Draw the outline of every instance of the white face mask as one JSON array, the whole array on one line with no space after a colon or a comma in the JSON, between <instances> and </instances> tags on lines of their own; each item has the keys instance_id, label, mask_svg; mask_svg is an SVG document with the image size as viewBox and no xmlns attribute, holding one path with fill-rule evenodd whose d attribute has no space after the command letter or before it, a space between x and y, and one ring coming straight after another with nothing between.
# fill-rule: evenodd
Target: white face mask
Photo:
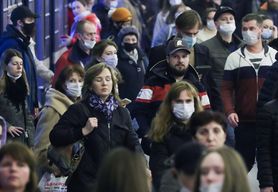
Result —
<instances>
[{"instance_id":1,"label":"white face mask","mask_svg":"<svg viewBox=\"0 0 278 192\"><path fill-rule=\"evenodd\" d=\"M84 40L84 44L85 48L86 48L90 50L91 49L93 49L94 45L95 47L96 41L92 40Z\"/></svg>"},{"instance_id":2,"label":"white face mask","mask_svg":"<svg viewBox=\"0 0 278 192\"><path fill-rule=\"evenodd\" d=\"M108 65L113 68L117 68L116 67L118 63L118 59L117 54L112 54L114 55L104 55L103 60L104 58L104 62Z\"/></svg>"},{"instance_id":3,"label":"white face mask","mask_svg":"<svg viewBox=\"0 0 278 192\"><path fill-rule=\"evenodd\" d=\"M259 35L255 32L251 31L247 30L249 31L242 31L242 33L243 41L248 45L253 45L257 43L259 39L258 36Z\"/></svg>"},{"instance_id":4,"label":"white face mask","mask_svg":"<svg viewBox=\"0 0 278 192\"><path fill-rule=\"evenodd\" d=\"M114 9L117 8L118 4L118 1L116 0L112 1L110 1L110 9Z\"/></svg>"},{"instance_id":5,"label":"white face mask","mask_svg":"<svg viewBox=\"0 0 278 192\"><path fill-rule=\"evenodd\" d=\"M270 39L272 36L273 30L272 30L268 28L269 29L263 29L262 34L262 38L265 39Z\"/></svg>"},{"instance_id":6,"label":"white face mask","mask_svg":"<svg viewBox=\"0 0 278 192\"><path fill-rule=\"evenodd\" d=\"M8 71L7 74L7 76L11 79L15 81L21 77L22 76L22 72L20 75L16 76L11 75Z\"/></svg>"},{"instance_id":7,"label":"white face mask","mask_svg":"<svg viewBox=\"0 0 278 192\"><path fill-rule=\"evenodd\" d=\"M173 106L173 113L175 117L181 120L188 120L191 116L195 110L194 103L193 101L189 103L175 103Z\"/></svg>"},{"instance_id":8,"label":"white face mask","mask_svg":"<svg viewBox=\"0 0 278 192\"><path fill-rule=\"evenodd\" d=\"M215 25L214 20L207 20L207 28L212 31L215 30L216 30L216 26Z\"/></svg>"},{"instance_id":9,"label":"white face mask","mask_svg":"<svg viewBox=\"0 0 278 192\"><path fill-rule=\"evenodd\" d=\"M235 30L236 28L235 23L228 23L230 24L224 23L226 24L221 24L219 28L219 32L224 35L228 35L231 36Z\"/></svg>"},{"instance_id":10,"label":"white face mask","mask_svg":"<svg viewBox=\"0 0 278 192\"><path fill-rule=\"evenodd\" d=\"M194 46L197 41L197 37L195 37L197 36L193 37L187 35L183 35L182 40L184 44L185 44L188 49L190 49Z\"/></svg>"},{"instance_id":11,"label":"white face mask","mask_svg":"<svg viewBox=\"0 0 278 192\"><path fill-rule=\"evenodd\" d=\"M182 2L182 0L169 0L170 5L173 6L180 5Z\"/></svg>"},{"instance_id":12,"label":"white face mask","mask_svg":"<svg viewBox=\"0 0 278 192\"><path fill-rule=\"evenodd\" d=\"M222 183L213 183L215 184L211 184L206 186L202 186L199 188L200 192L221 192L222 188L223 183L222 185Z\"/></svg>"},{"instance_id":13,"label":"white face mask","mask_svg":"<svg viewBox=\"0 0 278 192\"><path fill-rule=\"evenodd\" d=\"M76 98L81 96L81 92L83 85L83 81L82 83L78 82L79 83L70 82L66 82L66 90L65 90L67 95L71 97L72 97Z\"/></svg>"}]
</instances>

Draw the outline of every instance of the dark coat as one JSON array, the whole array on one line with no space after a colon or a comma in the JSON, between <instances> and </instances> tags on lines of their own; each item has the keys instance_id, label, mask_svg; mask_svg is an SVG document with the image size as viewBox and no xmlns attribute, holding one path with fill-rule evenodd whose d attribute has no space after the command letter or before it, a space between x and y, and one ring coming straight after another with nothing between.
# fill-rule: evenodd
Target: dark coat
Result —
<instances>
[{"instance_id":1,"label":"dark coat","mask_svg":"<svg viewBox=\"0 0 278 192\"><path fill-rule=\"evenodd\" d=\"M29 110L27 106L27 102L25 102L25 105L19 105L19 108L16 107L14 103L11 102L7 97L5 93L1 93L3 94L0 94L0 116L1 116L6 120L7 126L8 127L12 125L12 126L24 128L24 132L19 136L12 137L10 134L7 134L7 139L11 141L18 141L23 143L30 147L34 147L34 136L35 128L33 122L33 118L31 114L30 115Z\"/></svg>"},{"instance_id":2,"label":"dark coat","mask_svg":"<svg viewBox=\"0 0 278 192\"><path fill-rule=\"evenodd\" d=\"M127 55L125 51L122 49L119 50L118 59L118 63L117 67L121 74L124 82L119 84L119 93L121 98L127 98L133 101L136 97L137 95L144 83L144 77L148 63L148 60L146 56L138 49L138 59L137 63Z\"/></svg>"},{"instance_id":3,"label":"dark coat","mask_svg":"<svg viewBox=\"0 0 278 192\"><path fill-rule=\"evenodd\" d=\"M278 191L278 100L276 99L265 104L262 108L258 110L257 117L257 151L258 173L258 179L260 184L260 188L274 186L274 191Z\"/></svg>"},{"instance_id":4,"label":"dark coat","mask_svg":"<svg viewBox=\"0 0 278 192\"><path fill-rule=\"evenodd\" d=\"M216 110L223 112L224 110L222 106L224 106L223 105L220 94L220 89L223 77L224 72L224 68L226 60L229 54L239 48L241 44L241 40L236 36L234 34L232 43L228 43L222 40L221 36L218 33L217 35L201 44L202 46L206 46L208 49L207 61L209 66L211 67L210 71L206 76L206 82L208 82L207 87L209 87L209 89L208 93L210 97L211 103L213 109Z\"/></svg>"},{"instance_id":5,"label":"dark coat","mask_svg":"<svg viewBox=\"0 0 278 192\"><path fill-rule=\"evenodd\" d=\"M276 53L275 58L276 60L270 68L268 74L260 91L257 104L257 107L260 108L266 103L274 99L275 94L278 90L278 53Z\"/></svg>"},{"instance_id":6,"label":"dark coat","mask_svg":"<svg viewBox=\"0 0 278 192\"><path fill-rule=\"evenodd\" d=\"M129 113L126 108L119 107L113 111L113 118L110 124L101 112L93 110L85 100L79 103L71 105L68 110L63 115L50 134L50 141L55 146L65 146L74 143L79 140L84 139L85 151L81 160L68 185L68 191L91 191L95 184L97 171L105 155L112 149L121 146L126 147L134 151L142 151L136 134L131 125L131 121ZM93 130L90 134L84 137L82 133L82 129L86 124L89 117L96 117L98 120L98 127Z\"/></svg>"},{"instance_id":7,"label":"dark coat","mask_svg":"<svg viewBox=\"0 0 278 192\"><path fill-rule=\"evenodd\" d=\"M89 54L89 55L81 49L79 44L79 40L77 40L72 47L66 51L60 56L55 65L55 73L53 78L52 83L54 86L56 81L63 69L70 65L79 65L85 67L92 63L93 58L92 54Z\"/></svg>"},{"instance_id":8,"label":"dark coat","mask_svg":"<svg viewBox=\"0 0 278 192\"><path fill-rule=\"evenodd\" d=\"M36 74L35 63L32 52L31 51L29 47L28 47L30 43L30 39L24 36L12 25L7 25L6 30L1 37L0 42L0 55L6 50L10 48L18 50L22 55L23 57L23 61L24 67L29 85L30 90L30 94L28 97L28 105L31 112L35 111L34 110L34 107L38 107L37 86L37 79Z\"/></svg>"},{"instance_id":9,"label":"dark coat","mask_svg":"<svg viewBox=\"0 0 278 192\"><path fill-rule=\"evenodd\" d=\"M151 146L150 161L149 163L152 174L153 180L153 182L155 189L159 189L160 183L161 178L165 172L169 167L170 166L165 164L165 161L171 157L183 144L192 140L192 137L187 127L183 125L182 127L176 124L173 124L170 130L170 131L165 137L162 142L152 142Z\"/></svg>"}]
</instances>

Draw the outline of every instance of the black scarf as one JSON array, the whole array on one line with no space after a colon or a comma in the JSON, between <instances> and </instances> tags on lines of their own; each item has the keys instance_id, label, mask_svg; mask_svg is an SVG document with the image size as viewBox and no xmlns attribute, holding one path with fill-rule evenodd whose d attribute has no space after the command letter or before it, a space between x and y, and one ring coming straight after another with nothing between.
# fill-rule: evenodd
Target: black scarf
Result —
<instances>
[{"instance_id":1,"label":"black scarf","mask_svg":"<svg viewBox=\"0 0 278 192\"><path fill-rule=\"evenodd\" d=\"M21 77L14 82L8 77L6 77L6 88L5 92L6 96L16 107L19 111L19 106L24 105L27 95L27 88L26 83L22 75Z\"/></svg>"}]
</instances>

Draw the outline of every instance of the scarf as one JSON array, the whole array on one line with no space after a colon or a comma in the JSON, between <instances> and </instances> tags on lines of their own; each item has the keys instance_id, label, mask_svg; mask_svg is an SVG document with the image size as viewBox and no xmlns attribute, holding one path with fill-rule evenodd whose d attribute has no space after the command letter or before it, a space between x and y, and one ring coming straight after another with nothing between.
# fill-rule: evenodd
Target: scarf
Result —
<instances>
[{"instance_id":1,"label":"scarf","mask_svg":"<svg viewBox=\"0 0 278 192\"><path fill-rule=\"evenodd\" d=\"M100 98L100 97L93 93L89 96L89 104L93 109L98 111L105 115L105 116L109 123L110 122L112 121L112 114L115 109L119 106L118 102L115 98L115 97L111 95L103 102Z\"/></svg>"}]
</instances>

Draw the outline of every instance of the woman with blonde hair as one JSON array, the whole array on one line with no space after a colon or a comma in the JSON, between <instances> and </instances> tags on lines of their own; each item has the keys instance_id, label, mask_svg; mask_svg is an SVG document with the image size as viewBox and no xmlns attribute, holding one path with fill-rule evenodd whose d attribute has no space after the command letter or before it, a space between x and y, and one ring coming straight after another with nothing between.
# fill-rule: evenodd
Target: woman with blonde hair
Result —
<instances>
[{"instance_id":1,"label":"woman with blonde hair","mask_svg":"<svg viewBox=\"0 0 278 192\"><path fill-rule=\"evenodd\" d=\"M110 191L117 192L150 192L151 190L148 181L150 181L150 174L149 174L146 166L146 162L143 156L143 154L135 153L127 149L123 148L118 148L111 151L107 156L101 166L99 171L97 183L97 188L96 192L106 192Z\"/></svg>"},{"instance_id":2,"label":"woman with blonde hair","mask_svg":"<svg viewBox=\"0 0 278 192\"><path fill-rule=\"evenodd\" d=\"M154 187L159 190L161 176L163 175L167 168L164 162L167 159L177 151L181 145L192 140L192 137L189 131L188 124L189 119L194 112L199 112L203 110L199 98L198 93L193 85L188 82L184 81L180 81L173 84L170 89L168 93L160 106L160 108L152 123L151 130L150 128L149 136L152 141L150 159L150 168L152 172L153 178Z\"/></svg>"},{"instance_id":3,"label":"woman with blonde hair","mask_svg":"<svg viewBox=\"0 0 278 192\"><path fill-rule=\"evenodd\" d=\"M104 63L100 63L91 67L86 71L82 91L82 99L81 101L70 106L68 110L63 115L50 133L50 141L53 146L60 147L75 143L80 140L84 140L84 146L85 150L83 155L77 168L72 175L68 183L67 187L68 192L91 191L95 190L96 175L100 165L105 155L112 149L118 147L125 147L133 151L143 152L142 151L137 135L131 125L131 119L128 110L121 106L119 98L116 89L117 81L114 70L109 66Z\"/></svg>"},{"instance_id":4,"label":"woman with blonde hair","mask_svg":"<svg viewBox=\"0 0 278 192\"><path fill-rule=\"evenodd\" d=\"M249 183L247 177L247 170L243 161L241 157L238 152L231 148L224 146L223 147L211 149L203 156L200 162L200 165L197 171L196 176L196 183L195 187L194 192L205 192L209 191L222 192L250 192L250 188Z\"/></svg>"}]
</instances>

